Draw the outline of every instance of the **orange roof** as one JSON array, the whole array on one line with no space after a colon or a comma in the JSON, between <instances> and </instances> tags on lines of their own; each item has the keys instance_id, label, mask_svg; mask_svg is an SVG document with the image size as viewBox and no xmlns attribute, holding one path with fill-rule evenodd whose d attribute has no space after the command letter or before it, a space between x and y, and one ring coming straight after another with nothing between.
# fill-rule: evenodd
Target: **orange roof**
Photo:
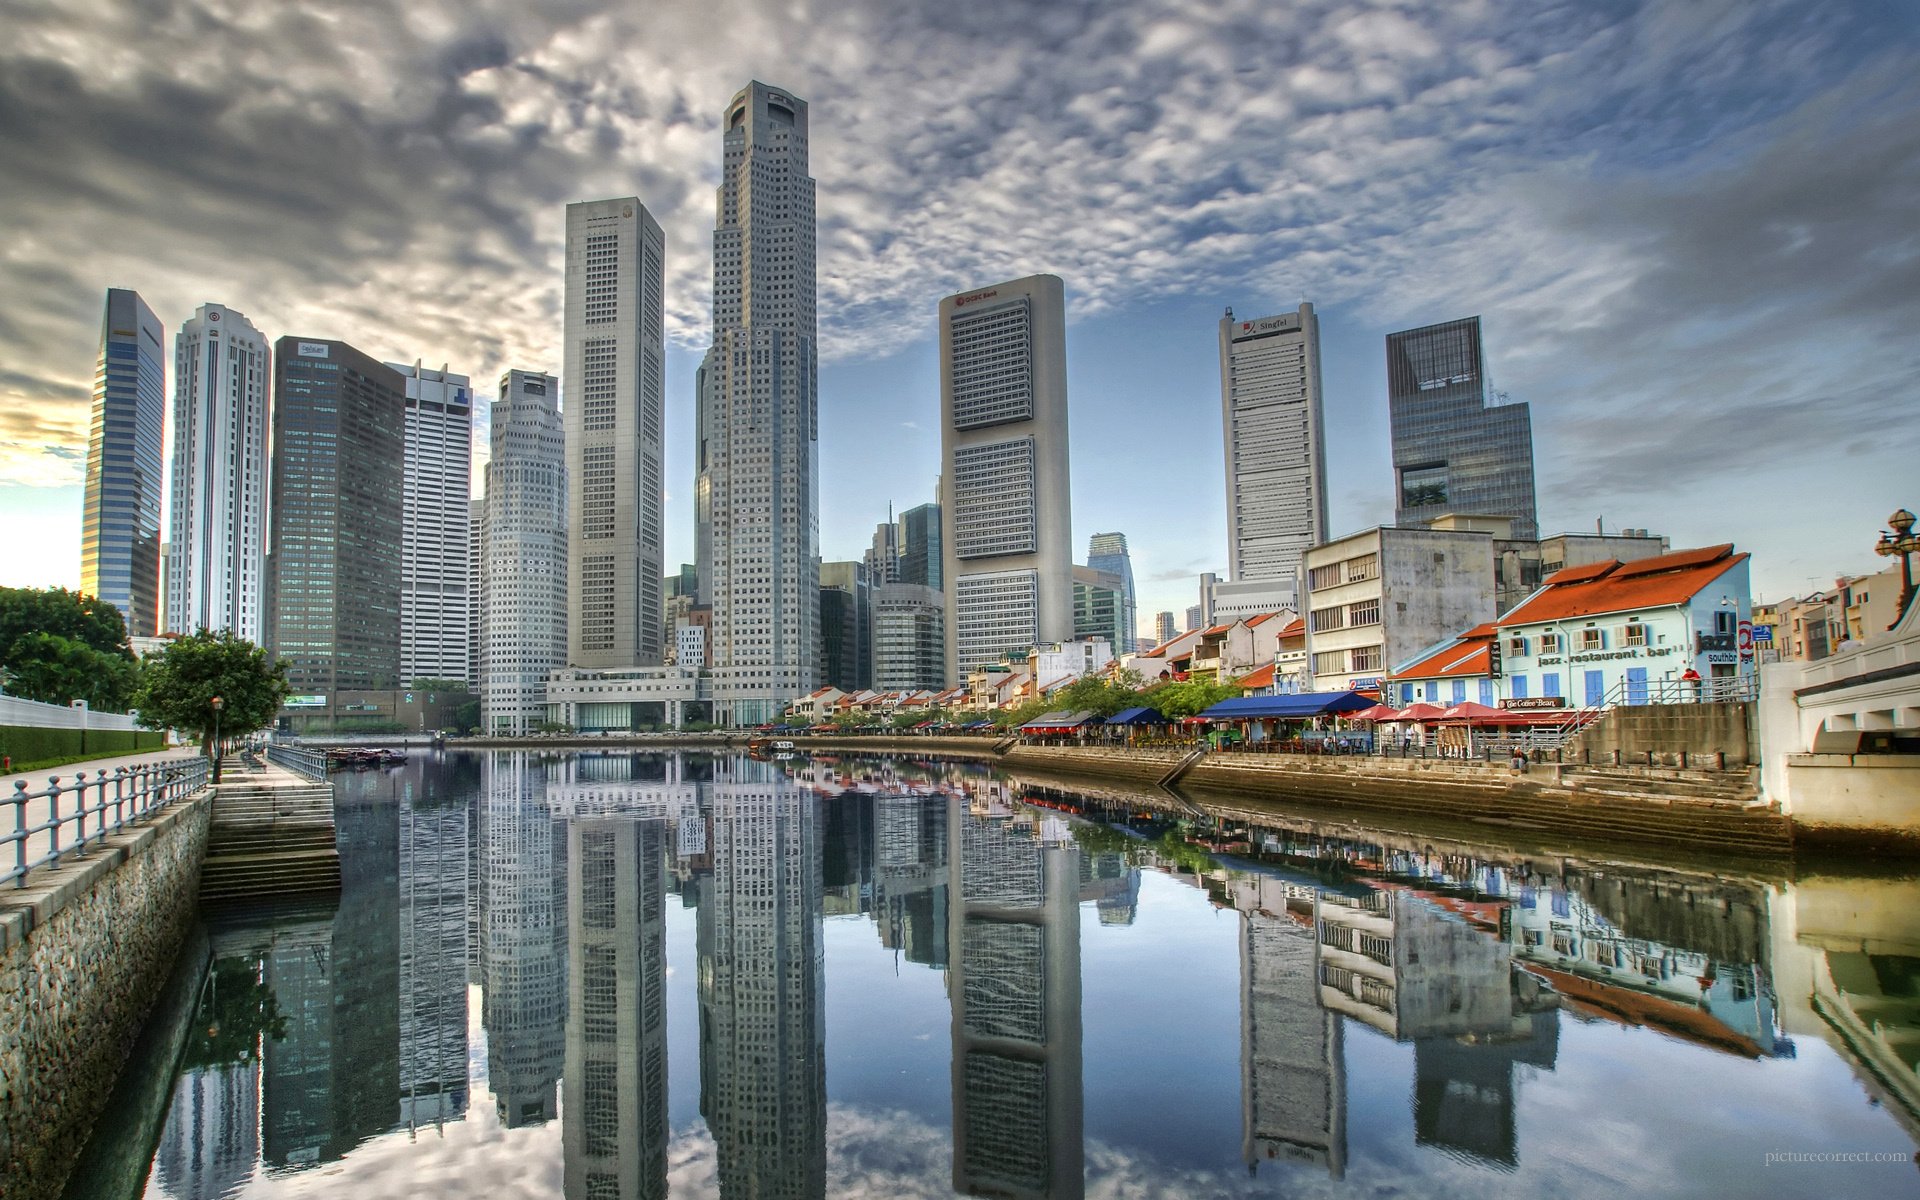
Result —
<instances>
[{"instance_id":1,"label":"orange roof","mask_svg":"<svg viewBox=\"0 0 1920 1200\"><path fill-rule=\"evenodd\" d=\"M1595 615L1685 604L1722 575L1748 559L1748 554L1734 554L1731 543L1623 563L1617 560L1559 571L1545 581L1541 590L1498 620L1501 627Z\"/></svg>"},{"instance_id":2,"label":"orange roof","mask_svg":"<svg viewBox=\"0 0 1920 1200\"><path fill-rule=\"evenodd\" d=\"M1404 669L1393 672L1392 678L1397 681L1439 678L1466 678L1489 675L1491 668L1491 640L1470 642L1457 642L1412 664Z\"/></svg>"},{"instance_id":3,"label":"orange roof","mask_svg":"<svg viewBox=\"0 0 1920 1200\"><path fill-rule=\"evenodd\" d=\"M1278 611L1259 614L1247 619L1245 623L1251 628L1281 615L1282 614Z\"/></svg>"},{"instance_id":4,"label":"orange roof","mask_svg":"<svg viewBox=\"0 0 1920 1200\"><path fill-rule=\"evenodd\" d=\"M1306 628L1305 617L1295 619L1280 631L1280 636L1284 638L1304 633Z\"/></svg>"},{"instance_id":5,"label":"orange roof","mask_svg":"<svg viewBox=\"0 0 1920 1200\"><path fill-rule=\"evenodd\" d=\"M1274 683L1275 664L1269 664L1235 680L1236 686L1252 688L1267 687Z\"/></svg>"},{"instance_id":6,"label":"orange roof","mask_svg":"<svg viewBox=\"0 0 1920 1200\"><path fill-rule=\"evenodd\" d=\"M1231 628L1231 624L1217 624L1202 631L1201 636L1205 637L1224 632Z\"/></svg>"}]
</instances>

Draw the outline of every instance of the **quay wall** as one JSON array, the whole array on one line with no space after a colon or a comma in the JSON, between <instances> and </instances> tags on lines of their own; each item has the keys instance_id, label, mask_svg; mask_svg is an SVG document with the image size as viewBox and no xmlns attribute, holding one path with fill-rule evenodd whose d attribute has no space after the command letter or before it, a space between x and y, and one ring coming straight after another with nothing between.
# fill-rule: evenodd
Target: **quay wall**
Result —
<instances>
[{"instance_id":1,"label":"quay wall","mask_svg":"<svg viewBox=\"0 0 1920 1200\"><path fill-rule=\"evenodd\" d=\"M1725 768L1743 768L1759 764L1751 701L1674 704L1623 705L1614 707L1592 725L1575 735L1566 746L1565 759L1573 762L1646 764L1651 753L1657 766L1701 765L1724 755Z\"/></svg>"},{"instance_id":2,"label":"quay wall","mask_svg":"<svg viewBox=\"0 0 1920 1200\"><path fill-rule=\"evenodd\" d=\"M1797 754L1787 756L1786 773L1790 797L1788 808L1798 835L1809 843L1832 849L1920 854L1920 754Z\"/></svg>"},{"instance_id":3,"label":"quay wall","mask_svg":"<svg viewBox=\"0 0 1920 1200\"><path fill-rule=\"evenodd\" d=\"M12 1200L56 1200L92 1132L193 923L213 801L210 788L90 847L84 858L67 858L57 870L37 869L26 878L27 886L0 895L0 1194Z\"/></svg>"}]
</instances>

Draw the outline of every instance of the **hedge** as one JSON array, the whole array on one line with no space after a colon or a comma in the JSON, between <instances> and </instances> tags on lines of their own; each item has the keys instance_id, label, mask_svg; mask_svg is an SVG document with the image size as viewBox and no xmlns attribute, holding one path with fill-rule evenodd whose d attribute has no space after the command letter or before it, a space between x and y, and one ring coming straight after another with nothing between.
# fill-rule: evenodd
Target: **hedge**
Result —
<instances>
[{"instance_id":1,"label":"hedge","mask_svg":"<svg viewBox=\"0 0 1920 1200\"><path fill-rule=\"evenodd\" d=\"M107 757L165 748L163 731L95 730L10 726L0 725L0 755L11 759L15 770L30 769L29 764L83 754Z\"/></svg>"}]
</instances>

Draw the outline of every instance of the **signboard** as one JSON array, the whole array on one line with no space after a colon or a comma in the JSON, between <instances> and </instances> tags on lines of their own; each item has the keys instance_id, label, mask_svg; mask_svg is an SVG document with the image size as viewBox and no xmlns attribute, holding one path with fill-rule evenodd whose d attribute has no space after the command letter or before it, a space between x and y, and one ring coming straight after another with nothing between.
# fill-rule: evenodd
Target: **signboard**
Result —
<instances>
[{"instance_id":1,"label":"signboard","mask_svg":"<svg viewBox=\"0 0 1920 1200\"><path fill-rule=\"evenodd\" d=\"M329 347L324 343L303 342L298 342L297 351L298 355L306 357L323 358L329 358Z\"/></svg>"},{"instance_id":2,"label":"signboard","mask_svg":"<svg viewBox=\"0 0 1920 1200\"><path fill-rule=\"evenodd\" d=\"M1751 641L1756 644L1771 645L1774 640L1774 627L1769 624L1756 624L1751 626Z\"/></svg>"},{"instance_id":3,"label":"signboard","mask_svg":"<svg viewBox=\"0 0 1920 1200\"><path fill-rule=\"evenodd\" d=\"M282 708L324 708L327 704L327 695L321 694L319 695L290 695L283 702Z\"/></svg>"},{"instance_id":4,"label":"signboard","mask_svg":"<svg viewBox=\"0 0 1920 1200\"><path fill-rule=\"evenodd\" d=\"M1704 656L1707 663L1711 665L1734 665L1739 657L1738 651L1709 651Z\"/></svg>"},{"instance_id":5,"label":"signboard","mask_svg":"<svg viewBox=\"0 0 1920 1200\"><path fill-rule=\"evenodd\" d=\"M1272 317L1241 323L1232 340L1237 341L1247 338L1266 335L1272 333L1298 330L1300 326L1300 317L1296 314Z\"/></svg>"},{"instance_id":6,"label":"signboard","mask_svg":"<svg viewBox=\"0 0 1920 1200\"><path fill-rule=\"evenodd\" d=\"M1379 688L1380 681L1379 677L1351 678L1349 685L1349 690L1362 690Z\"/></svg>"},{"instance_id":7,"label":"signboard","mask_svg":"<svg viewBox=\"0 0 1920 1200\"><path fill-rule=\"evenodd\" d=\"M1560 696L1538 696L1503 698L1500 702L1500 708L1511 711L1555 710L1566 708L1565 698Z\"/></svg>"},{"instance_id":8,"label":"signboard","mask_svg":"<svg viewBox=\"0 0 1920 1200\"><path fill-rule=\"evenodd\" d=\"M1737 629L1737 642L1739 657L1742 661L1751 661L1753 654L1753 626L1751 621L1743 619L1739 623Z\"/></svg>"},{"instance_id":9,"label":"signboard","mask_svg":"<svg viewBox=\"0 0 1920 1200\"><path fill-rule=\"evenodd\" d=\"M961 307L995 297L999 294L996 288L968 294L955 298L955 308Z\"/></svg>"}]
</instances>

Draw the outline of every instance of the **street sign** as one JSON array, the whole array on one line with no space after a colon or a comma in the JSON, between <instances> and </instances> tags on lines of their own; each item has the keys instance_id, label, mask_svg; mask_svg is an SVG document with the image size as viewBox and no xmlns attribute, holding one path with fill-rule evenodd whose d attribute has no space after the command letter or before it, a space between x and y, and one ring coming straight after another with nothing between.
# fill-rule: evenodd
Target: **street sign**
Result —
<instances>
[{"instance_id":1,"label":"street sign","mask_svg":"<svg viewBox=\"0 0 1920 1200\"><path fill-rule=\"evenodd\" d=\"M1751 641L1757 644L1771 644L1774 639L1774 627L1769 624L1756 624L1751 627Z\"/></svg>"}]
</instances>

